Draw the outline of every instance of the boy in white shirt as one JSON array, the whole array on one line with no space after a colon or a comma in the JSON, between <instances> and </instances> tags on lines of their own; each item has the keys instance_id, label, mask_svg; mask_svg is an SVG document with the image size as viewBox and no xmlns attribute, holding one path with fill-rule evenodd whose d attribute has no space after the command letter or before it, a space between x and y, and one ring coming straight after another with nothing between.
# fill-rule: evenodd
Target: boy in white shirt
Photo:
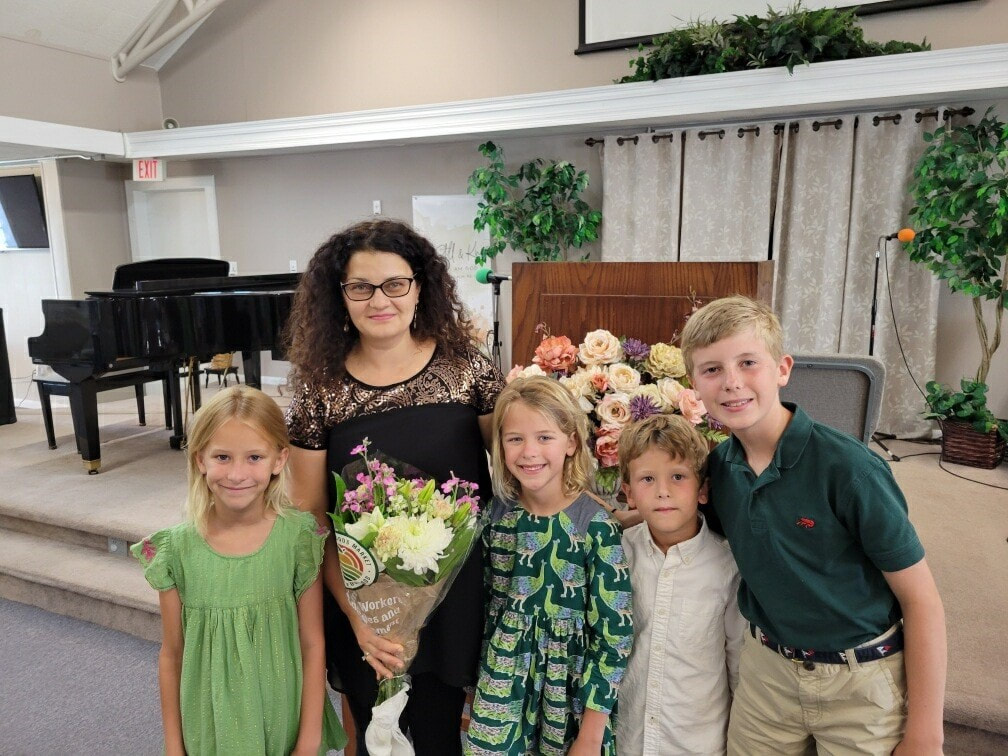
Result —
<instances>
[{"instance_id":1,"label":"boy in white shirt","mask_svg":"<svg viewBox=\"0 0 1008 756\"><path fill-rule=\"evenodd\" d=\"M631 569L635 641L620 692L616 739L618 752L623 756L690 754L725 754L729 710L738 675L738 662L745 625L736 603L740 577L726 540L709 530L697 507L707 500L706 471L707 443L687 420L677 415L656 415L626 426L619 440L619 460L627 503L639 511L645 522L625 530L622 541Z\"/></svg>"}]
</instances>

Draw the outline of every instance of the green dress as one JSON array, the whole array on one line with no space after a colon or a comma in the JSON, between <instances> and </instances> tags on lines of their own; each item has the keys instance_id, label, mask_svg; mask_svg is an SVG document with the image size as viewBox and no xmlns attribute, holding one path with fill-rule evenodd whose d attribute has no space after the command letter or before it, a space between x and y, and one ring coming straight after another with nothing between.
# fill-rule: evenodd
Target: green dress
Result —
<instances>
[{"instance_id":1,"label":"green dress","mask_svg":"<svg viewBox=\"0 0 1008 756\"><path fill-rule=\"evenodd\" d=\"M560 513L547 517L533 516L517 503L494 499L484 537L487 566L488 607L485 646L466 744L466 754L552 755L565 753L576 736L585 707L615 715L617 691L632 647L631 586L618 523L590 497L582 495ZM602 754L615 754L612 715L604 734Z\"/></svg>"},{"instance_id":2,"label":"green dress","mask_svg":"<svg viewBox=\"0 0 1008 756\"><path fill-rule=\"evenodd\" d=\"M159 591L177 588L181 600L184 643L180 684L180 701L184 742L188 754L287 755L295 745L299 729L303 671L298 628L297 601L318 576L326 533L309 513L293 511L277 518L264 544L250 555L228 556L215 552L191 523L184 523L155 533L130 549L142 564L147 581ZM347 740L327 695L325 702L321 753L342 747Z\"/></svg>"}]
</instances>

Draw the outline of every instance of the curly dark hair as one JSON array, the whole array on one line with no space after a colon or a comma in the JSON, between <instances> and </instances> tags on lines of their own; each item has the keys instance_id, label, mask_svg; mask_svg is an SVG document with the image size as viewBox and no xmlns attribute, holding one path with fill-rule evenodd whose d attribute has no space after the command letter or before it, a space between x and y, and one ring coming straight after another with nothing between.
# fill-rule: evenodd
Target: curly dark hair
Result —
<instances>
[{"instance_id":1,"label":"curly dark hair","mask_svg":"<svg viewBox=\"0 0 1008 756\"><path fill-rule=\"evenodd\" d=\"M334 234L316 250L301 278L285 328L288 360L292 363L292 382L319 383L345 374L345 358L360 336L348 315L340 286L344 281L346 265L353 254L359 250L396 253L408 263L420 288L415 324L412 328L414 337L419 340L433 339L444 354L460 353L473 343L473 326L466 316L446 261L429 241L403 222L388 220L370 220L357 223Z\"/></svg>"}]
</instances>

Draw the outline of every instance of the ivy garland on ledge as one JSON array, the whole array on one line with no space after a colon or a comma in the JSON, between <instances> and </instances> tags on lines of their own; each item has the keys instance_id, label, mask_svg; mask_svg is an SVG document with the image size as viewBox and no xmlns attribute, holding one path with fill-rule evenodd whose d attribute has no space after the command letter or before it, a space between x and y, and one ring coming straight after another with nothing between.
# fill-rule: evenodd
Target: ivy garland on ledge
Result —
<instances>
[{"instance_id":1,"label":"ivy garland on ledge","mask_svg":"<svg viewBox=\"0 0 1008 756\"><path fill-rule=\"evenodd\" d=\"M850 59L930 50L926 40L920 44L892 41L883 44L866 40L854 10L828 9L806 10L799 1L781 13L768 7L766 16L736 15L734 21L693 22L689 26L654 37L651 51L630 61L633 73L618 80L624 83L784 66L791 73L795 66L817 62ZM643 53L646 46L637 48Z\"/></svg>"}]
</instances>

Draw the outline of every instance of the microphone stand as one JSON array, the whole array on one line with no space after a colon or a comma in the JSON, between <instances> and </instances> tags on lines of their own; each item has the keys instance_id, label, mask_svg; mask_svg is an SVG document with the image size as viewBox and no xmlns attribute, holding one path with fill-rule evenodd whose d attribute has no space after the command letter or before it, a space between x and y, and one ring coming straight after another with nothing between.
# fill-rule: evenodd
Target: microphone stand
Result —
<instances>
[{"instance_id":1,"label":"microphone stand","mask_svg":"<svg viewBox=\"0 0 1008 756\"><path fill-rule=\"evenodd\" d=\"M501 360L501 343L499 337L499 299L501 292L501 280L494 279L492 282L492 304L493 324L491 354L491 358L499 370L503 371Z\"/></svg>"},{"instance_id":2,"label":"microphone stand","mask_svg":"<svg viewBox=\"0 0 1008 756\"><path fill-rule=\"evenodd\" d=\"M873 293L870 311L870 336L868 352L868 356L874 356L874 350L876 331L876 323L878 300L878 289L879 268L883 241L889 243L885 235L879 237L875 251L874 268ZM900 461L899 457L892 453L882 440L882 434L873 431L871 438L879 447L885 451L891 461ZM894 438L894 436L886 435L886 439Z\"/></svg>"}]
</instances>

